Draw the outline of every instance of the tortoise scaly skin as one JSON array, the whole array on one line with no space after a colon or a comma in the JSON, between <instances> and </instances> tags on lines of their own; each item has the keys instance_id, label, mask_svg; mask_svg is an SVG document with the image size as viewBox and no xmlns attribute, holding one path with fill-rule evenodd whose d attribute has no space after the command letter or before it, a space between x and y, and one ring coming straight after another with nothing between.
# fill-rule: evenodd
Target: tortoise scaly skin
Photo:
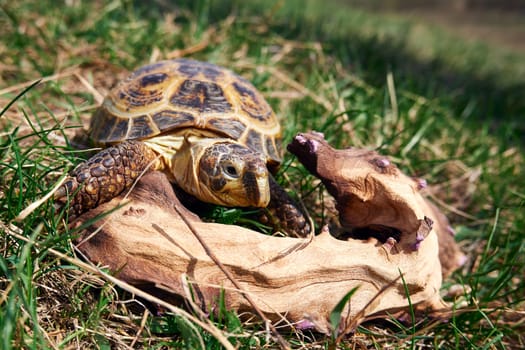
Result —
<instances>
[{"instance_id":1,"label":"tortoise scaly skin","mask_svg":"<svg viewBox=\"0 0 525 350\"><path fill-rule=\"evenodd\" d=\"M98 153L87 161L81 164L74 170L55 194L56 201L62 204L67 202L68 194L75 194L70 203L70 212L73 217L114 198L125 190L130 188L135 181L155 160L157 156L154 151L143 143L134 141L128 141L103 150Z\"/></svg>"},{"instance_id":2,"label":"tortoise scaly skin","mask_svg":"<svg viewBox=\"0 0 525 350\"><path fill-rule=\"evenodd\" d=\"M96 144L106 148L73 170L55 196L57 202L63 204L70 200L70 213L73 217L115 197L131 187L140 174L150 169L163 170L181 189L203 201L226 206L267 207L278 218L276 226L290 234L304 236L310 232L310 226L296 204L271 177L280 164L281 131L279 123L270 106L252 84L229 70L207 63L183 59L159 62L139 68L108 93L102 105L93 115L89 130L90 139Z\"/></svg>"}]
</instances>

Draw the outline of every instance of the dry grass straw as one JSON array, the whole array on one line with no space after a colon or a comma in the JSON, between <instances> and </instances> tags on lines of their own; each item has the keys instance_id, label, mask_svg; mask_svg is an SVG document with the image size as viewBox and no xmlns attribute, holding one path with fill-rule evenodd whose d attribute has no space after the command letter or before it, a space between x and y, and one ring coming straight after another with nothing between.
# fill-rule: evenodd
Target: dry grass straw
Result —
<instances>
[{"instance_id":1,"label":"dry grass straw","mask_svg":"<svg viewBox=\"0 0 525 350\"><path fill-rule=\"evenodd\" d=\"M75 266L76 270L59 268L36 279L37 288L42 291L38 309L41 331L52 348L78 348L93 346L73 334L81 330L113 340L115 348L128 349L141 344L153 345L166 339L161 335L152 334L147 325L153 316L147 309L141 306L142 300L159 305L199 326L211 334L226 348L235 348L227 338L230 334L219 328L196 310L192 313L179 308L131 286L108 274L101 268L73 255L77 253L72 247L68 254L46 247L51 256L49 263L54 268L66 263ZM147 54L149 61L190 56L200 57L219 46L230 54L214 56L218 63L239 72L250 80L255 75L267 74L269 78L260 87L266 97L277 100L275 105L284 123L292 116L291 110L294 104L303 101L314 104L319 113L315 118L325 120L334 115L347 143L361 148L364 144L353 125L348 111L353 109L349 96L356 87L370 95L378 94L377 90L327 55L320 43L288 40L274 35L270 51L264 53L268 58L264 64L249 54L247 45L241 45L231 53L228 41L232 26L238 18L231 16L199 33L196 26L183 36L184 44L176 50L155 47ZM31 116L44 128L63 127L87 125L91 114L111 86L127 74L127 70L112 64L98 52L97 44L82 42L75 45L63 41L58 49L59 55L56 72L42 79L37 91L40 102L33 106L35 114ZM433 170L443 172L444 182L430 187L430 193L441 208L468 220L479 220L467 212L472 195L479 189L480 169L470 167L458 157ZM424 108L433 108L439 113L446 113L439 104L422 96L397 89L394 76L390 73L387 77L387 89L391 109L386 111L383 124L371 126L401 130ZM81 321L74 318L70 323L57 311L66 308L75 309L71 296L85 294L86 299L96 303L91 288L84 292L86 285L99 290L109 284L113 297L108 313L101 320L102 324L84 329ZM0 121L4 136L18 127L18 135L31 135L33 131L26 118L27 101L20 101L3 115ZM38 249L40 243L26 238L17 223L0 223L7 236L2 239L5 251L10 239L29 244ZM297 61L321 69L325 74L330 66L332 73L321 75L313 88L300 69L293 69ZM0 104L5 105L18 93L34 81L30 79L25 82L18 82L0 90ZM429 156L441 160L448 155L442 150L448 145L431 143L423 139L420 145L429 152ZM374 327L377 333L375 341L385 345L400 346L405 340L395 340L387 330ZM523 311L505 310L507 318L502 318L501 322L516 326L525 319ZM311 346L322 343L313 335L306 335L298 331L293 334L295 343ZM181 29L169 13L161 26L166 33L180 33ZM407 120L400 118L398 107L400 96L412 102ZM77 55L92 57L89 64L62 67L62 63L71 61ZM356 347L369 345L371 340L357 333L349 341ZM0 305L4 305L12 285L11 281L1 280L2 290ZM49 197L44 197L42 201L26 207L19 217L21 221ZM513 162L522 162L519 151L510 149L505 156ZM16 72L19 68L10 61L0 63L0 70ZM267 24L254 20L253 32L262 33L268 30ZM59 86L61 93L71 98L71 104L64 104L62 96L48 86L52 84ZM412 336L423 334L430 336L436 324L430 324ZM65 140L61 133L54 132L53 139L57 145L66 145ZM464 189L464 192L454 191L455 198L446 197L442 188ZM64 128L67 139L72 139L79 128ZM318 195L314 201L323 211L330 205L318 205L327 196ZM395 138L389 146L393 150L404 147ZM37 37L32 27L26 27L26 35ZM86 28L93 26L97 16L90 16ZM370 147L380 147L385 140L377 139ZM314 215L329 220L330 211ZM259 322L251 320L244 323L248 328ZM458 156L466 151L461 146L456 148ZM488 164L486 169L497 169L497 164ZM409 166L404 159L395 159L402 165ZM458 124L452 124L452 131L462 127ZM58 178L63 174L54 172L49 175ZM256 334L266 336L270 333L265 330ZM130 53L119 52L124 60ZM36 14L34 20L46 21ZM133 296L125 301L126 292ZM370 134L382 134L371 129ZM461 140L461 145L467 144L468 140ZM235 333L235 337L249 336ZM311 116L297 116L305 119ZM275 326L289 327L284 324Z\"/></svg>"}]
</instances>

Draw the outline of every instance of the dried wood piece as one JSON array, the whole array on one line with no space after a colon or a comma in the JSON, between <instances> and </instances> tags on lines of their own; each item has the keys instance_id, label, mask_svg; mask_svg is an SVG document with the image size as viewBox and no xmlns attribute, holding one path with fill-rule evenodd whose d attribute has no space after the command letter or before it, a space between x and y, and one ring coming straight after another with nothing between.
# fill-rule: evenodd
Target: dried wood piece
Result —
<instances>
[{"instance_id":1,"label":"dried wood piece","mask_svg":"<svg viewBox=\"0 0 525 350\"><path fill-rule=\"evenodd\" d=\"M194 215L186 211L178 201L166 177L159 173L153 172L142 178L128 199L117 198L94 209L80 217L79 223L87 221L127 200L127 204L85 229L77 242L78 248L93 262L107 266L121 279L138 286L156 286L165 295L186 297L187 283L191 284L197 304L207 311L213 311L221 292L224 288L227 307L240 312L253 312L252 306L212 260L194 234L182 220L175 208L188 218L208 247L230 272L244 291L248 293L268 318L277 322L285 319L299 328L312 328L327 333L332 332L328 317L336 304L353 288L358 287L342 314L348 322L357 323L365 318L386 312L392 312L406 308L408 304L405 288L409 291L412 305L436 309L444 306L439 294L441 283L440 263L437 257L437 238L433 231L421 230L428 237L419 243L418 250L409 249L395 250L388 243L379 244L361 240L338 241L325 230L312 239L267 236L238 226L202 222ZM384 286L389 287L375 298ZM402 272L405 284L398 278ZM417 242L416 235L409 244Z\"/></svg>"},{"instance_id":2,"label":"dried wood piece","mask_svg":"<svg viewBox=\"0 0 525 350\"><path fill-rule=\"evenodd\" d=\"M352 148L341 150L334 149L327 143L322 134L314 132L297 135L288 147L289 151L295 154L298 158L311 173L320 178L330 194L335 198L341 224L345 230L358 238L375 237L384 242L389 241L397 249L407 253L419 249L423 241L434 230L439 238L439 254L444 277L463 264L465 259L453 238L451 229L445 216L421 194L420 190L425 186L423 181L406 176L387 158L374 151Z\"/></svg>"}]
</instances>

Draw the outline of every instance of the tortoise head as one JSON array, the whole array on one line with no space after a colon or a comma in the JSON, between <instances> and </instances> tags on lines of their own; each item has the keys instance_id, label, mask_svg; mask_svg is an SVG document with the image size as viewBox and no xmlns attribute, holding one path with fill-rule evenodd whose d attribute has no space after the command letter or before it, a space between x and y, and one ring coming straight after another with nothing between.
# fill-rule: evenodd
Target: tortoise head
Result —
<instances>
[{"instance_id":1,"label":"tortoise head","mask_svg":"<svg viewBox=\"0 0 525 350\"><path fill-rule=\"evenodd\" d=\"M198 165L197 174L199 180L200 192L197 196L202 200L225 206L241 206L266 207L270 200L269 177L266 161L262 155L234 141L225 140L208 145L200 154L200 159L195 159Z\"/></svg>"}]
</instances>

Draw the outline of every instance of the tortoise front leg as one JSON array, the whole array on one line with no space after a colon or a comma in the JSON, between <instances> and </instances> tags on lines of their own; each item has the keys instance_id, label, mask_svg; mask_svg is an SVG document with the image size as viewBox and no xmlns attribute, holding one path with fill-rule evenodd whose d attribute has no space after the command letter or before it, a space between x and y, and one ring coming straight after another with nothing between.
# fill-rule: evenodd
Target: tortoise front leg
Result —
<instances>
[{"instance_id":1,"label":"tortoise front leg","mask_svg":"<svg viewBox=\"0 0 525 350\"><path fill-rule=\"evenodd\" d=\"M275 217L270 219L274 228L295 237L306 237L312 231L308 218L298 205L278 183L274 180L272 176L269 176L271 197L270 202L266 209Z\"/></svg>"},{"instance_id":2,"label":"tortoise front leg","mask_svg":"<svg viewBox=\"0 0 525 350\"><path fill-rule=\"evenodd\" d=\"M57 204L62 205L66 204L69 198L69 210L70 218L75 217L99 205L112 199L131 187L140 174L150 167L157 157L156 153L141 141L127 141L117 145L104 149L73 170L55 194L55 200Z\"/></svg>"}]
</instances>

